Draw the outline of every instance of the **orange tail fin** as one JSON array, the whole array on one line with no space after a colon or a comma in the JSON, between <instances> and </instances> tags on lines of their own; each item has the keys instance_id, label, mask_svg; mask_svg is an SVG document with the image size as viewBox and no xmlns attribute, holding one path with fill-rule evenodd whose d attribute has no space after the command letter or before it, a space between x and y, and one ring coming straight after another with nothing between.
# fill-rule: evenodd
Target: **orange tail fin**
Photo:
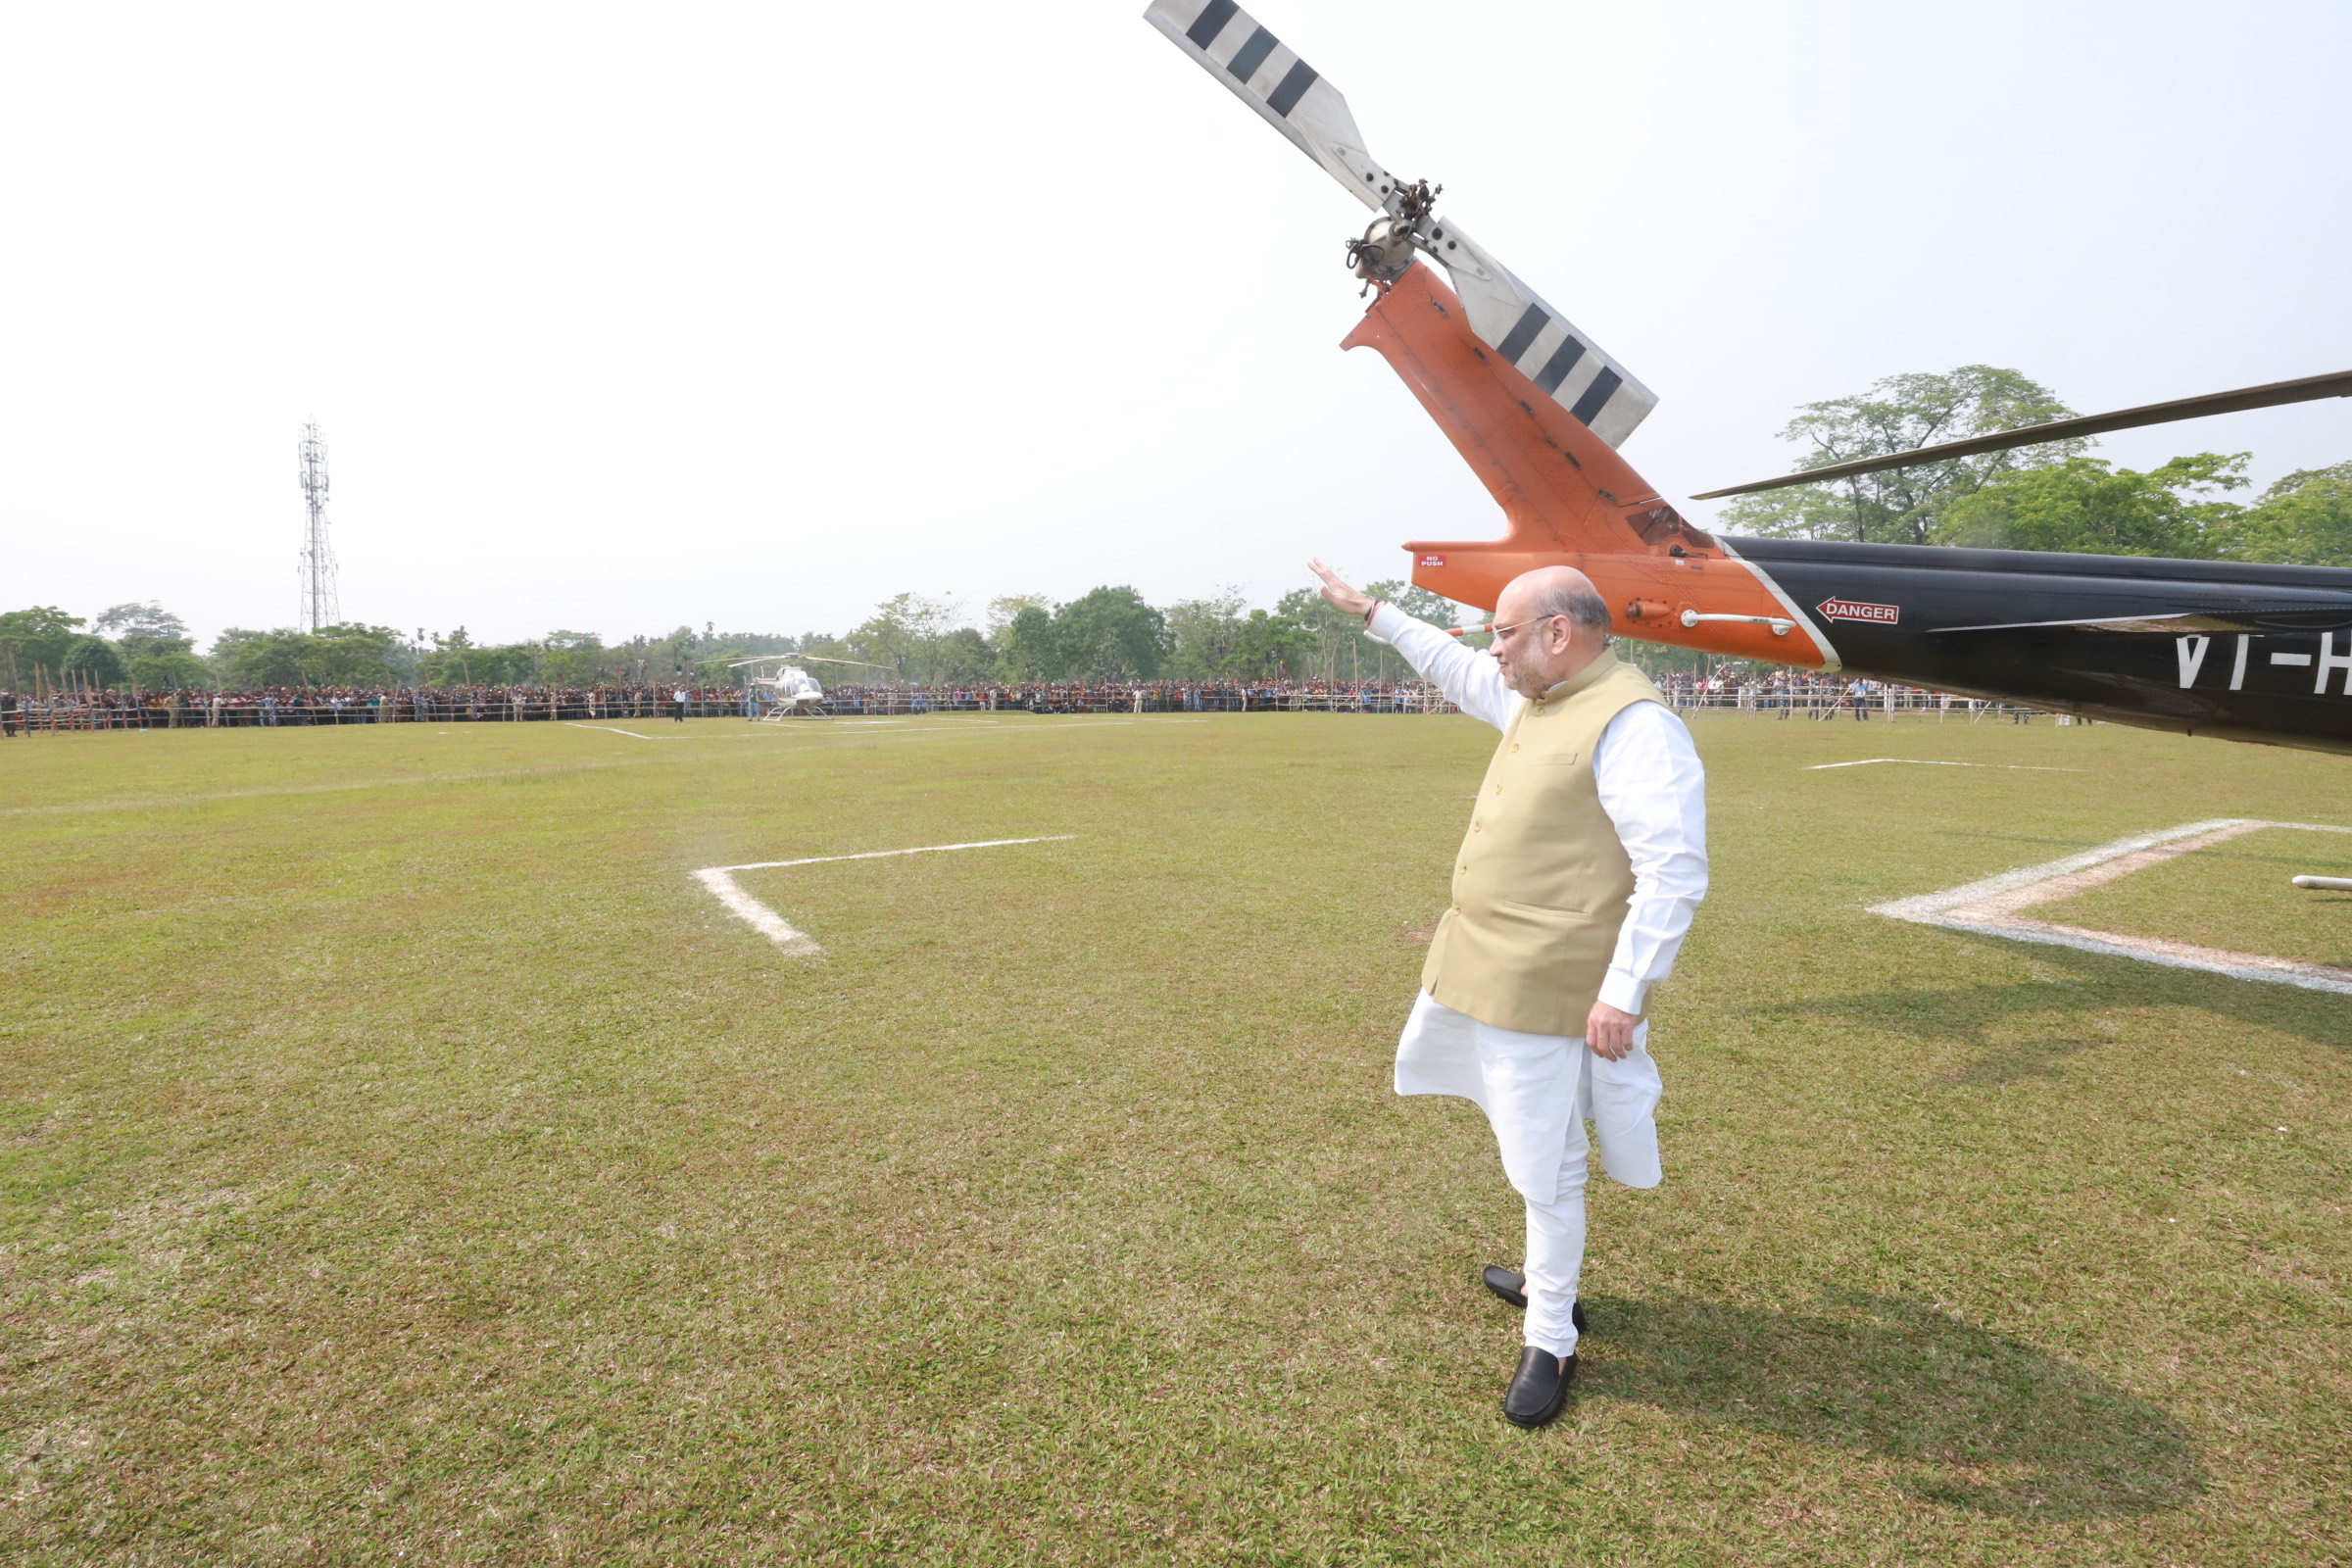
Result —
<instances>
[{"instance_id":1,"label":"orange tail fin","mask_svg":"<svg viewBox=\"0 0 2352 1568\"><path fill-rule=\"evenodd\" d=\"M1808 618L1753 567L1686 520L1616 451L1472 333L1460 300L1425 266L1414 266L1374 303L1342 347L1371 346L1389 362L1502 508L1510 526L1502 538L1484 542L1409 542L1414 584L1491 612L1510 578L1543 565L1569 564L1590 575L1609 605L1616 631L1646 640L1787 664L1836 668L1834 651Z\"/></svg>"}]
</instances>

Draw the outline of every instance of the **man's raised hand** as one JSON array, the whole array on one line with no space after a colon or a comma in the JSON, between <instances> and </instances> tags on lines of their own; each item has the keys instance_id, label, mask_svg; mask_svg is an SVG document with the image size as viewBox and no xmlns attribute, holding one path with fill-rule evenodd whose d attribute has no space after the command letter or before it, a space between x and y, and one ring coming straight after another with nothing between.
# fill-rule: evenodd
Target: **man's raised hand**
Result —
<instances>
[{"instance_id":1,"label":"man's raised hand","mask_svg":"<svg viewBox=\"0 0 2352 1568\"><path fill-rule=\"evenodd\" d=\"M1322 580L1321 596L1329 603L1342 612L1361 617L1368 614L1375 602L1346 582L1317 558L1309 562L1309 566Z\"/></svg>"}]
</instances>

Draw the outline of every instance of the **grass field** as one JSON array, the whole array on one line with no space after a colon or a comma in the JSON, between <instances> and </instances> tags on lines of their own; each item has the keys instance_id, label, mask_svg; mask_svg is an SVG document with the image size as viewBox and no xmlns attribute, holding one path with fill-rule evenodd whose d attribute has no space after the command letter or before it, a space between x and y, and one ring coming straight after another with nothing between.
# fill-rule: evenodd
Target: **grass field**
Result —
<instances>
[{"instance_id":1,"label":"grass field","mask_svg":"<svg viewBox=\"0 0 2352 1568\"><path fill-rule=\"evenodd\" d=\"M2352 823L2352 761L2116 729L1694 719L1711 774L1716 889L1655 1011L1667 1184L1648 1194L1595 1182L1582 1396L1554 1429L1521 1434L1497 1415L1518 1323L1473 1284L1481 1262L1517 1259L1518 1208L1474 1107L1391 1095L1388 1062L1490 735L1470 720L1268 715L1003 719L890 725L506 726L48 737L0 743L7 1006L0 1019L6 1317L0 1558L17 1563L2308 1564L2352 1555L2351 1005L2347 998L1904 925L1864 908L2206 816ZM2111 886L2109 913L2189 941L2276 934L2341 962L2348 902L2285 888L2285 875L2342 861L2342 840L2268 832ZM823 958L785 957L692 880L696 867L1055 833L1064 842L743 873L744 886L825 945ZM1892 755L2001 766L1808 768ZM2196 876L2192 865L2269 856L2251 874Z\"/></svg>"}]
</instances>

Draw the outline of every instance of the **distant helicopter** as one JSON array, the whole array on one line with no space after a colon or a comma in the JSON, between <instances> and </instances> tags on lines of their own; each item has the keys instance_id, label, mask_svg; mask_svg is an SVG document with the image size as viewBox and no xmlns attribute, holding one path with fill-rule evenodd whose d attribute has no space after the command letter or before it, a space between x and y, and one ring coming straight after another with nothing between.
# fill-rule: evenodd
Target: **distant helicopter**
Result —
<instances>
[{"instance_id":1,"label":"distant helicopter","mask_svg":"<svg viewBox=\"0 0 2352 1568\"><path fill-rule=\"evenodd\" d=\"M1610 603L1615 629L1634 638L1737 658L1858 675L2187 734L2352 753L2352 569L1715 535L1690 524L1615 451L1658 401L1629 371L1433 207L1441 188L1398 179L1370 158L1342 94L1231 0L1153 0L1145 18L1380 216L1348 248L1349 263L1377 295L1342 347L1371 346L1388 361L1504 510L1509 529L1500 540L1407 542L1414 584L1491 612L1503 584L1526 569L1564 563L1586 571ZM2044 424L1699 494L1704 500L2239 410L2352 395L2350 370ZM1449 288L1421 258L1446 270Z\"/></svg>"},{"instance_id":2,"label":"distant helicopter","mask_svg":"<svg viewBox=\"0 0 2352 1568\"><path fill-rule=\"evenodd\" d=\"M821 685L812 676L790 662L794 660L858 665L871 668L890 668L879 664L808 655L769 656L733 662L726 666L733 669L773 663L778 666L771 674L751 676L750 685L767 690L770 698L760 721L776 721L795 716L831 716Z\"/></svg>"}]
</instances>

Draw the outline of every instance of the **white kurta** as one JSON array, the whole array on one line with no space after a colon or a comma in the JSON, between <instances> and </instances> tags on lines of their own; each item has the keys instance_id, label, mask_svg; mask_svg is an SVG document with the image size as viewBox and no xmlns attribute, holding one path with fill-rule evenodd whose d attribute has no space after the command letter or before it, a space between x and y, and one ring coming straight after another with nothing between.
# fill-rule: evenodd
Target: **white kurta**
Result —
<instances>
[{"instance_id":1,"label":"white kurta","mask_svg":"<svg viewBox=\"0 0 2352 1568\"><path fill-rule=\"evenodd\" d=\"M1425 993L1419 997L1401 1037L1395 1070L1397 1094L1451 1094L1478 1102L1494 1130L1506 1174L1524 1198L1551 1203L1571 1125L1587 1117L1594 1123L1602 1166L1615 1179L1636 1187L1656 1186L1661 1176L1653 1117L1662 1083L1646 1048L1647 1022L1637 1026L1635 1050L1615 1063L1589 1052L1581 1037L1534 1035L1492 1026L1441 1004ZM1592 761L1599 801L1629 854L1636 885L1598 999L1630 1014L1645 1012L1649 987L1667 975L1707 885L1703 770L1681 719L1654 702L1626 707L1606 725ZM1494 660L1385 604L1373 614L1368 635L1391 645L1462 710L1502 730L1523 699L1507 688Z\"/></svg>"}]
</instances>

